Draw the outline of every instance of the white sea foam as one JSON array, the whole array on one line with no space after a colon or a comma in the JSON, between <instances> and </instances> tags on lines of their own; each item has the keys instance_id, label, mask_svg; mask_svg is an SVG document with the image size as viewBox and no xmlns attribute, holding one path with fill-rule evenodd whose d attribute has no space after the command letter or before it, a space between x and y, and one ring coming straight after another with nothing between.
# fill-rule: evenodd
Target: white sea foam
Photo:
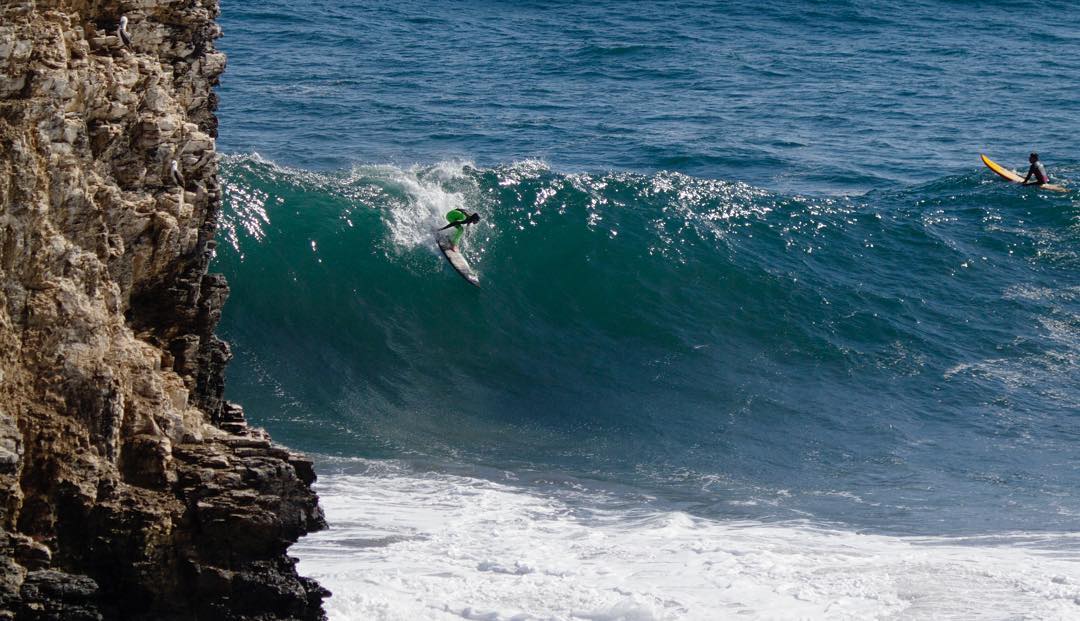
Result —
<instances>
[{"instance_id":1,"label":"white sea foam","mask_svg":"<svg viewBox=\"0 0 1080 621\"><path fill-rule=\"evenodd\" d=\"M405 196L406 200L394 201L391 208L389 225L394 244L399 248L406 249L432 245L432 231L446 223L444 215L454 209L467 207L475 211L476 207L470 203L468 193L461 188L447 189L455 182L466 178L464 168L470 164L462 162L442 162L434 166L424 167L416 166L406 169L385 167L376 175L372 167L363 167L357 172L365 177L369 183L373 177L382 177L388 182L397 186ZM476 187L470 187L473 194Z\"/></svg>"},{"instance_id":2,"label":"white sea foam","mask_svg":"<svg viewBox=\"0 0 1080 621\"><path fill-rule=\"evenodd\" d=\"M322 477L318 488L332 529L309 536L294 547L303 574L313 576L335 593L326 603L331 620L481 619L485 620L578 619L598 621L684 619L1080 619L1080 535L1005 536L991 539L907 538L860 534L799 524L767 524L704 519L679 512L620 508L609 499L584 497L580 491L554 495L467 477L416 472L389 462L360 462L364 474L335 474Z\"/></svg>"},{"instance_id":3,"label":"white sea foam","mask_svg":"<svg viewBox=\"0 0 1080 621\"><path fill-rule=\"evenodd\" d=\"M389 206L388 222L394 247L403 250L424 246L433 249L432 230L445 224L444 214L453 209L464 207L474 211L481 207L477 187L465 171L473 165L465 161L445 161L426 166L416 165L406 168L389 165L356 165L346 174L312 172L280 165L265 159L256 153L249 156L228 156L225 161L234 166L250 168L249 161L262 167L256 174L304 188L353 201L358 205L384 204ZM242 184L230 184L226 189L235 214L225 221L226 237L239 250L238 224L257 240L262 238L264 226L271 221L266 206L271 198L277 203L285 203L280 197L271 197L264 189L246 187ZM348 221L348 213L343 213L343 220Z\"/></svg>"}]
</instances>

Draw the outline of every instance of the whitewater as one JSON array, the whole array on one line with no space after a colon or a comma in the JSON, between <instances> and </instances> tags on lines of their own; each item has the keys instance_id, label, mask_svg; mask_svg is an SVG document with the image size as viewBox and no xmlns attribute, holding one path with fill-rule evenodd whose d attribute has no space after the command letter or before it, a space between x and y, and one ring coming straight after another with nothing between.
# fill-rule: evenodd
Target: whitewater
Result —
<instances>
[{"instance_id":1,"label":"whitewater","mask_svg":"<svg viewBox=\"0 0 1080 621\"><path fill-rule=\"evenodd\" d=\"M1076 616L1080 590L1077 535L1005 535L963 538L891 537L824 528L801 522L715 521L682 512L627 508L625 500L571 488L543 495L520 490L509 473L505 482L419 471L394 462L332 462L327 469L334 474L319 488L334 529L309 537L293 550L302 558L300 568L336 593L327 608L334 619L586 619L595 621L742 618L791 619L823 618L836 619L1070 619Z\"/></svg>"},{"instance_id":2,"label":"whitewater","mask_svg":"<svg viewBox=\"0 0 1080 621\"><path fill-rule=\"evenodd\" d=\"M1047 6L1025 2L779 3L752 7L722 3L439 3L321 0L299 4L272 1L222 7L229 68L220 91L223 210L214 266L231 282L220 331L233 347L226 394L283 444L313 456L329 528L294 545L300 569L333 591L326 608L333 620L1028 619L1080 619L1080 478L1076 448L1080 435L1080 143L1069 129L1080 124L1076 15L1053 8L1053 19L1017 21ZM483 285L475 290L450 270L431 237L456 207L481 214L462 247ZM1009 185L981 166L979 152L1017 168L1037 149L1054 179L1075 191L1062 195Z\"/></svg>"}]
</instances>

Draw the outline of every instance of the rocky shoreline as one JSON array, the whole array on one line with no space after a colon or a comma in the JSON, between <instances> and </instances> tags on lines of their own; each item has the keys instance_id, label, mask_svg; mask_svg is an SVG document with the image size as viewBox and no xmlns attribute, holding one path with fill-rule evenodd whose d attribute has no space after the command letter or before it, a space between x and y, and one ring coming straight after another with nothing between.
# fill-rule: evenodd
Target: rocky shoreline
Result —
<instances>
[{"instance_id":1,"label":"rocky shoreline","mask_svg":"<svg viewBox=\"0 0 1080 621\"><path fill-rule=\"evenodd\" d=\"M265 432L246 425L241 407L222 400L229 347L214 334L229 289L223 277L208 273L222 198L217 173L215 87L226 60L216 49L218 0L9 0L0 7L0 619L321 619L325 589L298 575L286 549L303 534L326 526L311 485L315 478L310 460L272 443ZM118 29L121 15L127 17L123 37Z\"/></svg>"}]
</instances>

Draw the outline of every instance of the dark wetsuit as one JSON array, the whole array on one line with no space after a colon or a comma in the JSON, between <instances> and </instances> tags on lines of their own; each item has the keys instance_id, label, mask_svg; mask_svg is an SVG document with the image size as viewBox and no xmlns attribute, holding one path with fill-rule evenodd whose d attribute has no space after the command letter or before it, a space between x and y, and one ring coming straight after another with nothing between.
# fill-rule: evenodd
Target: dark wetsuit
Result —
<instances>
[{"instance_id":1,"label":"dark wetsuit","mask_svg":"<svg viewBox=\"0 0 1080 621\"><path fill-rule=\"evenodd\" d=\"M1029 169L1025 182L1033 177L1035 178L1035 182L1041 185L1049 182L1049 178L1044 165L1039 161L1032 163Z\"/></svg>"}]
</instances>

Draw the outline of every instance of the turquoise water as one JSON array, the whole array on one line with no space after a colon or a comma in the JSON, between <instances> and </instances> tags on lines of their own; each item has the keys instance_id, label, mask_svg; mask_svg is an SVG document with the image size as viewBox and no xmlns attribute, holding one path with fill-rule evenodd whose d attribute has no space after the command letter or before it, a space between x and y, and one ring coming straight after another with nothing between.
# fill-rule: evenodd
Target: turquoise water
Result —
<instances>
[{"instance_id":1,"label":"turquoise water","mask_svg":"<svg viewBox=\"0 0 1080 621\"><path fill-rule=\"evenodd\" d=\"M1075 528L1080 502L1073 496L1080 343L1080 221L1070 198L1014 188L978 171L903 190L846 198L789 196L741 184L667 173L561 174L536 161L485 170L454 163L406 170L385 166L357 167L348 173L304 173L237 156L225 163L230 210L218 263L234 287L223 330L235 348L229 392L285 442L319 453L376 457L412 456L513 470L542 470L641 486L711 512L745 515L744 502L762 496L780 501L763 512L773 518L800 512L874 529L937 533L1008 528ZM430 240L440 213L460 203L479 211L485 219L468 237L466 254L483 278L477 292L453 274Z\"/></svg>"},{"instance_id":2,"label":"turquoise water","mask_svg":"<svg viewBox=\"0 0 1080 621\"><path fill-rule=\"evenodd\" d=\"M314 454L320 462L322 492L340 532L300 555L336 593L339 618L422 618L373 576L417 552L407 541L438 541L441 517L415 517L456 496L507 484L509 497L557 502L589 531L618 538L644 532L640 515L684 515L704 533L746 523L797 530L773 542L813 541L818 527L883 537L1044 537L1056 551L1076 544L1053 539L1080 527L1078 424L1080 422L1080 203L1072 195L1017 188L994 177L977 158L984 151L1006 165L1020 167L1037 148L1057 181L1080 188L1078 13L1033 3L274 3L224 6L222 46L231 56L221 89L221 146L226 196L216 267L230 278L232 293L221 329L235 351L226 392L279 441ZM429 609L570 619L573 605L596 613L587 618L711 618L688 594L680 610L627 585L645 613L620 616L606 589L580 604L570 586L544 602L564 602L566 610L531 603L517 592L485 601L498 575L531 575L520 561L534 545L509 525L548 523L527 503L504 523L445 536L448 542L491 528L507 540L520 540L519 565L482 559L452 575L470 575L477 587L462 605L439 586L412 585ZM852 608L851 619L919 609L903 607L923 596L924 613L967 619L973 610L1068 618L1080 575L1034 577L1038 585L948 582L949 571L894 567L883 574L915 576L916 587L872 587L869 608ZM437 251L430 233L454 207L477 210L484 220L469 233L464 253L481 275L477 291L454 274ZM619 535L590 511L614 511L631 523ZM787 608L805 616L839 618L826 595L821 608ZM972 549L963 564L997 563L999 550ZM366 575L362 589L335 572L340 562ZM382 522L379 503L397 508L404 529ZM828 553L799 549L799 557L832 568ZM759 567L745 569L761 586L776 577ZM458 547L432 551L423 563L435 564ZM1003 560L1002 577L1029 561ZM816 578L791 579L832 594ZM762 599L747 612L772 618Z\"/></svg>"}]
</instances>

